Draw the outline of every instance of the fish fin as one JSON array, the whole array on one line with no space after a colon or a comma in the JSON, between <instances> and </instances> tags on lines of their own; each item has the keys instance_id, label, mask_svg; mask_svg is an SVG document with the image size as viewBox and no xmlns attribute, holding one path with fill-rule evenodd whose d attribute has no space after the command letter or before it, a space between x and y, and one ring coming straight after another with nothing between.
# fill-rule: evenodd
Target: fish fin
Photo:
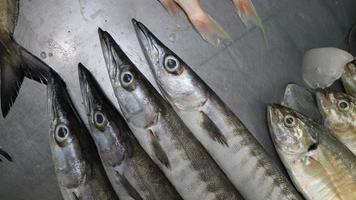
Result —
<instances>
[{"instance_id":1,"label":"fish fin","mask_svg":"<svg viewBox=\"0 0 356 200\"><path fill-rule=\"evenodd\" d=\"M73 199L76 200L80 200L80 199L76 193L74 192L72 192Z\"/></svg>"},{"instance_id":2,"label":"fish fin","mask_svg":"<svg viewBox=\"0 0 356 200\"><path fill-rule=\"evenodd\" d=\"M205 13L203 14L198 16L190 19L192 24L195 28L200 34L202 38L211 44L217 47L224 41L226 41L231 42L232 40L229 34L224 30L220 24L219 24L211 17L207 14Z\"/></svg>"},{"instance_id":3,"label":"fish fin","mask_svg":"<svg viewBox=\"0 0 356 200\"><path fill-rule=\"evenodd\" d=\"M150 132L151 140L151 144L153 148L153 150L155 155L162 164L168 168L170 168L170 163L167 155L164 151L159 141L160 140L158 136L156 135L151 131Z\"/></svg>"},{"instance_id":4,"label":"fish fin","mask_svg":"<svg viewBox=\"0 0 356 200\"><path fill-rule=\"evenodd\" d=\"M178 16L181 10L180 6L173 0L159 0L161 3L169 13L172 16Z\"/></svg>"},{"instance_id":5,"label":"fish fin","mask_svg":"<svg viewBox=\"0 0 356 200\"><path fill-rule=\"evenodd\" d=\"M225 146L229 146L226 138L222 133L218 127L216 125L209 117L208 115L207 115L203 112L201 112L203 119L201 123L202 127L208 132L210 138L215 141Z\"/></svg>"},{"instance_id":6,"label":"fish fin","mask_svg":"<svg viewBox=\"0 0 356 200\"><path fill-rule=\"evenodd\" d=\"M126 178L127 177L122 176L118 171L115 171L119 182L120 182L131 197L135 200L143 200L143 199L139 193L137 191Z\"/></svg>"},{"instance_id":7,"label":"fish fin","mask_svg":"<svg viewBox=\"0 0 356 200\"><path fill-rule=\"evenodd\" d=\"M7 160L11 162L14 160L12 158L7 152L0 148L0 155L1 155L7 159Z\"/></svg>"},{"instance_id":8,"label":"fish fin","mask_svg":"<svg viewBox=\"0 0 356 200\"><path fill-rule=\"evenodd\" d=\"M252 23L256 25L256 26L260 28L263 35L265 42L266 40L266 35L263 23L257 12L255 7L251 1L252 0L233 0L234 3L238 11L238 14L240 18L246 27L249 27L251 24Z\"/></svg>"}]
</instances>

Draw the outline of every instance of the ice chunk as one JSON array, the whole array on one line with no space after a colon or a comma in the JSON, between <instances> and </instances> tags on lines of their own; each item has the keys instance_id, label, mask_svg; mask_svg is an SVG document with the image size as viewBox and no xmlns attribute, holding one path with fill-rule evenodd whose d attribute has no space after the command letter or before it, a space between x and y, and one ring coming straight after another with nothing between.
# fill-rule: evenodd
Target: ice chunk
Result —
<instances>
[{"instance_id":1,"label":"ice chunk","mask_svg":"<svg viewBox=\"0 0 356 200\"><path fill-rule=\"evenodd\" d=\"M344 71L345 65L353 60L353 56L349 53L343 50L336 48L328 47L330 48L324 48L312 49L306 52L303 59L302 71L304 80L308 86L314 89L317 88L325 88L331 86L335 81L341 77Z\"/></svg>"},{"instance_id":2,"label":"ice chunk","mask_svg":"<svg viewBox=\"0 0 356 200\"><path fill-rule=\"evenodd\" d=\"M296 84L288 84L286 88L284 96L281 104L285 106L293 109L318 122L321 122L322 118L317 106L313 93L308 90L307 89Z\"/></svg>"}]
</instances>

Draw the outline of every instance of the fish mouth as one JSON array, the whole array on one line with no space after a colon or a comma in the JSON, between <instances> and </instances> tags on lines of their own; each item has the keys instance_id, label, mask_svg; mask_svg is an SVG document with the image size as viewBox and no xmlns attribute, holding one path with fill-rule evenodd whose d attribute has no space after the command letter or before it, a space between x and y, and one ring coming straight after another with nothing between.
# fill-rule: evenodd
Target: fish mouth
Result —
<instances>
[{"instance_id":1,"label":"fish mouth","mask_svg":"<svg viewBox=\"0 0 356 200\"><path fill-rule=\"evenodd\" d=\"M58 107L58 102L60 98L59 96L62 89L67 87L66 86L65 83L59 74L58 74L52 70L49 75L48 80L47 89L48 109L49 114L52 120L53 119L54 120L57 115Z\"/></svg>"},{"instance_id":2,"label":"fish mouth","mask_svg":"<svg viewBox=\"0 0 356 200\"><path fill-rule=\"evenodd\" d=\"M117 80L117 76L118 76L121 69L126 66L133 66L133 64L121 48L115 41L111 35L108 32L104 31L100 28L98 28L98 32L101 44L103 54L104 58L111 81L113 81Z\"/></svg>"},{"instance_id":3,"label":"fish mouth","mask_svg":"<svg viewBox=\"0 0 356 200\"><path fill-rule=\"evenodd\" d=\"M270 131L271 136L273 135L274 131L274 125L277 124L279 119L278 116L282 115L281 114L280 112L281 106L277 104L272 104L267 106L267 119L268 127Z\"/></svg>"},{"instance_id":4,"label":"fish mouth","mask_svg":"<svg viewBox=\"0 0 356 200\"><path fill-rule=\"evenodd\" d=\"M91 107L90 99L93 98L92 91L91 92L93 77L89 70L81 63L78 64L78 69L79 79L82 96L83 101L86 109L86 113L89 114L92 106Z\"/></svg>"},{"instance_id":5,"label":"fish mouth","mask_svg":"<svg viewBox=\"0 0 356 200\"><path fill-rule=\"evenodd\" d=\"M332 103L327 100L327 91L319 89L318 89L315 94L315 97L317 105L322 115L326 114L324 113L326 112L324 112L327 107L327 104L331 104Z\"/></svg>"}]
</instances>

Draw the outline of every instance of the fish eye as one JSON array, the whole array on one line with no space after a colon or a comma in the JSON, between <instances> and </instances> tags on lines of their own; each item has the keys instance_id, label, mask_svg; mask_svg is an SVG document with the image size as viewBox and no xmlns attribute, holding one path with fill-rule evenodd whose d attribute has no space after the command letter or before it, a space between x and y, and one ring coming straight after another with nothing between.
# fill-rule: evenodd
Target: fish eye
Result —
<instances>
[{"instance_id":1,"label":"fish eye","mask_svg":"<svg viewBox=\"0 0 356 200\"><path fill-rule=\"evenodd\" d=\"M284 118L284 122L285 126L289 127L290 128L294 127L296 123L296 121L294 117L290 115L288 115Z\"/></svg>"},{"instance_id":2,"label":"fish eye","mask_svg":"<svg viewBox=\"0 0 356 200\"><path fill-rule=\"evenodd\" d=\"M61 124L57 126L55 130L55 138L57 142L62 143L67 139L70 132L68 127L66 126L67 125Z\"/></svg>"},{"instance_id":3,"label":"fish eye","mask_svg":"<svg viewBox=\"0 0 356 200\"><path fill-rule=\"evenodd\" d=\"M349 102L345 100L342 100L338 101L338 108L342 111L348 111L350 108Z\"/></svg>"},{"instance_id":4,"label":"fish eye","mask_svg":"<svg viewBox=\"0 0 356 200\"><path fill-rule=\"evenodd\" d=\"M171 55L169 55L165 57L164 61L164 65L166 70L171 73L175 73L179 70L180 66L180 63L178 59Z\"/></svg>"},{"instance_id":5,"label":"fish eye","mask_svg":"<svg viewBox=\"0 0 356 200\"><path fill-rule=\"evenodd\" d=\"M106 118L102 112L98 111L97 110L94 114L94 120L95 126L97 126L99 128L103 128L107 123L107 122Z\"/></svg>"},{"instance_id":6,"label":"fish eye","mask_svg":"<svg viewBox=\"0 0 356 200\"><path fill-rule=\"evenodd\" d=\"M123 71L120 76L120 81L122 85L124 88L128 88L131 87L134 81L134 75L129 71Z\"/></svg>"}]
</instances>

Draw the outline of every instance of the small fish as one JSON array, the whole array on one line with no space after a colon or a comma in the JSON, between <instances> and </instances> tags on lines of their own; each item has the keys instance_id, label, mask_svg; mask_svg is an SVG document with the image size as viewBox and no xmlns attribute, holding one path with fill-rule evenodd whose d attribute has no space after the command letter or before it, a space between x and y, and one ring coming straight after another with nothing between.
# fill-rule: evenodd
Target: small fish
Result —
<instances>
[{"instance_id":1,"label":"small fish","mask_svg":"<svg viewBox=\"0 0 356 200\"><path fill-rule=\"evenodd\" d=\"M0 155L2 156L7 160L11 162L13 162L13 160L9 153L8 153L5 151L0 147ZM0 163L2 160L3 159L0 159Z\"/></svg>"},{"instance_id":2,"label":"small fish","mask_svg":"<svg viewBox=\"0 0 356 200\"><path fill-rule=\"evenodd\" d=\"M356 196L356 158L354 154L341 143L318 124L314 121L289 108L278 105L268 106L268 123L272 139L278 153L292 180L297 188L304 196L307 200L354 200Z\"/></svg>"},{"instance_id":3,"label":"small fish","mask_svg":"<svg viewBox=\"0 0 356 200\"><path fill-rule=\"evenodd\" d=\"M98 152L114 187L118 192L120 199L149 200L181 200L180 196L164 175L138 143L124 120L113 104L106 96L93 76L82 64L79 64L79 78L81 86L82 95L84 100L92 137L97 146Z\"/></svg>"},{"instance_id":4,"label":"small fish","mask_svg":"<svg viewBox=\"0 0 356 200\"><path fill-rule=\"evenodd\" d=\"M345 89L347 93L355 97L356 97L356 69L355 62L352 62L346 65L344 73L342 77L342 81Z\"/></svg>"},{"instance_id":5,"label":"small fish","mask_svg":"<svg viewBox=\"0 0 356 200\"><path fill-rule=\"evenodd\" d=\"M332 135L338 139L343 143L356 155L356 98L348 95L341 92L332 91L328 90L319 90L316 94L318 106L321 113L324 119L324 123L329 130Z\"/></svg>"},{"instance_id":6,"label":"small fish","mask_svg":"<svg viewBox=\"0 0 356 200\"><path fill-rule=\"evenodd\" d=\"M250 23L254 23L256 26L260 28L262 32L265 39L266 39L265 35L265 31L262 20L261 19L258 15L256 9L251 0L233 0L234 3L238 11L239 16L244 24L248 27L250 26Z\"/></svg>"},{"instance_id":7,"label":"small fish","mask_svg":"<svg viewBox=\"0 0 356 200\"><path fill-rule=\"evenodd\" d=\"M195 200L232 200L243 199L240 195L229 181L226 176L220 169L205 150L179 118L170 106L160 95L120 48L109 34L99 29L99 32L102 48L108 71L116 97L120 106L123 116L142 147L159 167L184 199Z\"/></svg>"},{"instance_id":8,"label":"small fish","mask_svg":"<svg viewBox=\"0 0 356 200\"><path fill-rule=\"evenodd\" d=\"M179 8L183 9L192 24L195 28L200 34L202 38L211 44L217 47L220 46L222 42L227 41L232 41L230 36L212 17L207 14L201 6L200 0L161 0L161 3L166 7L169 12L174 14L177 13L178 9Z\"/></svg>"},{"instance_id":9,"label":"small fish","mask_svg":"<svg viewBox=\"0 0 356 200\"><path fill-rule=\"evenodd\" d=\"M13 36L14 29L18 13L18 0L0 0L0 51L1 53L0 58L1 80L1 108L3 117L6 117L9 111L18 95L20 88L25 76L38 82L46 84L49 70L50 67L48 66L14 41Z\"/></svg>"},{"instance_id":10,"label":"small fish","mask_svg":"<svg viewBox=\"0 0 356 200\"><path fill-rule=\"evenodd\" d=\"M85 125L79 116L74 106L66 89L64 81L54 71L53 74L49 79L48 90L48 107L51 119L50 137L50 143L55 171L64 200L119 200L108 179L99 157L96 151L95 145Z\"/></svg>"},{"instance_id":11,"label":"small fish","mask_svg":"<svg viewBox=\"0 0 356 200\"><path fill-rule=\"evenodd\" d=\"M273 162L254 137L234 114L197 74L173 52L163 44L141 23L133 20L134 25L140 42L156 81L165 99L172 105L174 109L192 132L214 159L239 191L246 199L255 200L268 199L272 200L277 199L294 200L300 198L296 191L288 180ZM251 188L259 188L257 192Z\"/></svg>"}]
</instances>

